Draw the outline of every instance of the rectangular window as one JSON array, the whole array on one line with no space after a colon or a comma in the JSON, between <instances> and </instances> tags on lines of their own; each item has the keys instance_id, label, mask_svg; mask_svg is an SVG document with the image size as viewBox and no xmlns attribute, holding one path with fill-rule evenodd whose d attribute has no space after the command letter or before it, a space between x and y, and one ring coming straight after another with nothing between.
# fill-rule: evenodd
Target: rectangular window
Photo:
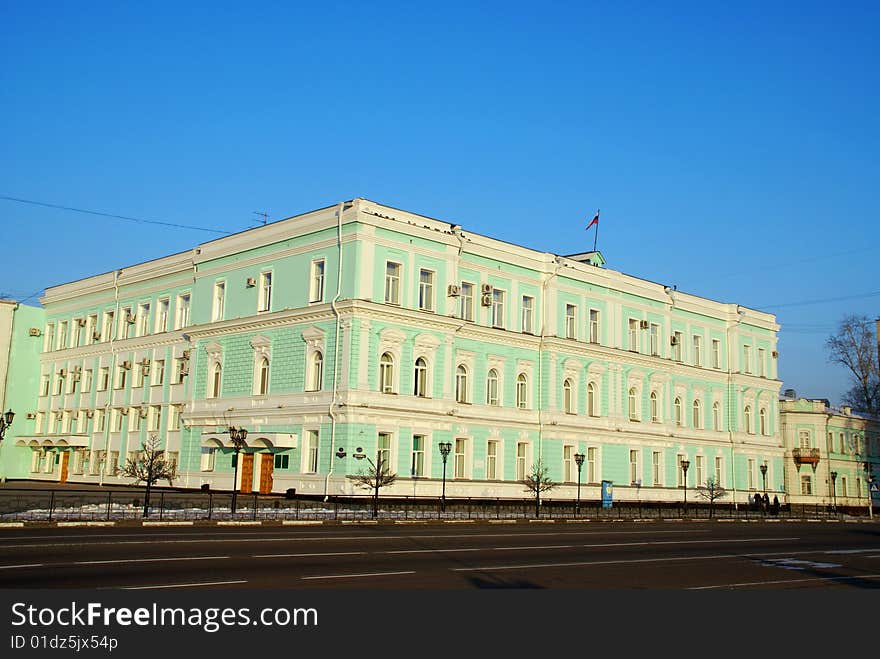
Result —
<instances>
[{"instance_id":1,"label":"rectangular window","mask_svg":"<svg viewBox=\"0 0 880 659\"><path fill-rule=\"evenodd\" d=\"M40 396L49 396L50 380L51 379L49 374L41 374L40 392Z\"/></svg>"},{"instance_id":2,"label":"rectangular window","mask_svg":"<svg viewBox=\"0 0 880 659\"><path fill-rule=\"evenodd\" d=\"M723 459L719 456L715 458L715 473L714 475L717 486L723 486Z\"/></svg>"},{"instance_id":3,"label":"rectangular window","mask_svg":"<svg viewBox=\"0 0 880 659\"><path fill-rule=\"evenodd\" d=\"M161 419L162 407L158 405L150 405L149 415L148 430L153 431L158 431L161 426Z\"/></svg>"},{"instance_id":4,"label":"rectangular window","mask_svg":"<svg viewBox=\"0 0 880 659\"><path fill-rule=\"evenodd\" d=\"M271 307L272 281L272 272L264 272L260 274L260 282L258 308L258 312L266 312L270 311Z\"/></svg>"},{"instance_id":5,"label":"rectangular window","mask_svg":"<svg viewBox=\"0 0 880 659\"><path fill-rule=\"evenodd\" d=\"M169 406L168 425L168 431L176 431L180 429L180 423L181 417L180 410L181 410L180 406L173 404Z\"/></svg>"},{"instance_id":6,"label":"rectangular window","mask_svg":"<svg viewBox=\"0 0 880 659\"><path fill-rule=\"evenodd\" d=\"M274 469L289 469L289 455L285 453L279 453L274 455Z\"/></svg>"},{"instance_id":7,"label":"rectangular window","mask_svg":"<svg viewBox=\"0 0 880 659\"><path fill-rule=\"evenodd\" d=\"M630 351L637 352L639 351L639 320L635 319L629 319L628 324L628 329L629 343L628 348Z\"/></svg>"},{"instance_id":8,"label":"rectangular window","mask_svg":"<svg viewBox=\"0 0 880 659\"><path fill-rule=\"evenodd\" d=\"M309 301L313 303L318 302L322 302L324 298L324 287L325 265L324 259L313 261L311 265L310 290Z\"/></svg>"},{"instance_id":9,"label":"rectangular window","mask_svg":"<svg viewBox=\"0 0 880 659\"><path fill-rule=\"evenodd\" d=\"M93 369L84 369L82 376L82 392L86 393L90 392L92 388L93 378Z\"/></svg>"},{"instance_id":10,"label":"rectangular window","mask_svg":"<svg viewBox=\"0 0 880 659\"><path fill-rule=\"evenodd\" d=\"M652 323L650 326L650 354L653 356L660 356L660 345L659 332L660 328L658 324Z\"/></svg>"},{"instance_id":11,"label":"rectangular window","mask_svg":"<svg viewBox=\"0 0 880 659\"><path fill-rule=\"evenodd\" d=\"M695 469L694 473L696 486L701 486L704 484L705 472L705 456L697 455L695 458Z\"/></svg>"},{"instance_id":12,"label":"rectangular window","mask_svg":"<svg viewBox=\"0 0 880 659\"><path fill-rule=\"evenodd\" d=\"M594 446L587 449L587 482L592 483L598 482L597 457L597 450Z\"/></svg>"},{"instance_id":13,"label":"rectangular window","mask_svg":"<svg viewBox=\"0 0 880 659\"><path fill-rule=\"evenodd\" d=\"M752 371L751 356L751 346L745 345L743 348L743 372L749 375Z\"/></svg>"},{"instance_id":14,"label":"rectangular window","mask_svg":"<svg viewBox=\"0 0 880 659\"><path fill-rule=\"evenodd\" d=\"M158 301L156 319L155 333L167 332L168 328L168 320L170 301L168 298L163 298Z\"/></svg>"},{"instance_id":15,"label":"rectangular window","mask_svg":"<svg viewBox=\"0 0 880 659\"><path fill-rule=\"evenodd\" d=\"M176 358L174 361L174 378L171 384L182 384L187 373L187 360L183 358Z\"/></svg>"},{"instance_id":16,"label":"rectangular window","mask_svg":"<svg viewBox=\"0 0 880 659\"><path fill-rule=\"evenodd\" d=\"M54 395L61 395L63 390L63 386L64 378L60 372L58 372L55 377Z\"/></svg>"},{"instance_id":17,"label":"rectangular window","mask_svg":"<svg viewBox=\"0 0 880 659\"><path fill-rule=\"evenodd\" d=\"M413 435L412 442L411 471L411 476L416 478L425 476L425 437L422 435Z\"/></svg>"},{"instance_id":18,"label":"rectangular window","mask_svg":"<svg viewBox=\"0 0 880 659\"><path fill-rule=\"evenodd\" d=\"M86 330L85 345L91 345L97 341L96 334L98 334L98 318L96 314L88 315L86 326Z\"/></svg>"},{"instance_id":19,"label":"rectangular window","mask_svg":"<svg viewBox=\"0 0 880 659\"><path fill-rule=\"evenodd\" d=\"M490 440L487 443L486 472L486 480L493 480L497 479L497 468L498 446L498 441Z\"/></svg>"},{"instance_id":20,"label":"rectangular window","mask_svg":"<svg viewBox=\"0 0 880 659\"><path fill-rule=\"evenodd\" d=\"M76 318L73 322L72 347L78 347L83 345L83 335L85 322L86 322L84 318Z\"/></svg>"},{"instance_id":21,"label":"rectangular window","mask_svg":"<svg viewBox=\"0 0 880 659\"><path fill-rule=\"evenodd\" d=\"M134 386L136 388L143 388L145 381L145 367L139 363L134 366L135 371Z\"/></svg>"},{"instance_id":22,"label":"rectangular window","mask_svg":"<svg viewBox=\"0 0 880 659\"><path fill-rule=\"evenodd\" d=\"M67 393L70 394L76 393L77 388L78 384L78 379L79 375L76 369L73 369L68 380L68 386Z\"/></svg>"},{"instance_id":23,"label":"rectangular window","mask_svg":"<svg viewBox=\"0 0 880 659\"><path fill-rule=\"evenodd\" d=\"M121 340L128 339L133 335L132 328L136 320L131 307L126 307L121 310L121 315L119 321L120 326L119 329L119 336Z\"/></svg>"},{"instance_id":24,"label":"rectangular window","mask_svg":"<svg viewBox=\"0 0 880 659\"><path fill-rule=\"evenodd\" d=\"M504 318L505 320L504 309L504 291L493 288L492 295L492 326L496 328L505 328Z\"/></svg>"},{"instance_id":25,"label":"rectangular window","mask_svg":"<svg viewBox=\"0 0 880 659\"><path fill-rule=\"evenodd\" d=\"M434 311L434 272L428 270L422 269L419 274L419 310Z\"/></svg>"},{"instance_id":26,"label":"rectangular window","mask_svg":"<svg viewBox=\"0 0 880 659\"><path fill-rule=\"evenodd\" d=\"M811 448L811 436L809 430L799 430L798 437L799 435L799 448L803 449L807 449ZM841 452L843 452L843 435L841 434L840 438Z\"/></svg>"},{"instance_id":27,"label":"rectangular window","mask_svg":"<svg viewBox=\"0 0 880 659\"><path fill-rule=\"evenodd\" d=\"M175 329L179 329L189 326L189 321L190 305L191 297L189 293L185 293L178 295L175 320Z\"/></svg>"},{"instance_id":28,"label":"rectangular window","mask_svg":"<svg viewBox=\"0 0 880 659\"><path fill-rule=\"evenodd\" d=\"M630 477L630 482L633 484L641 481L641 477L639 463L639 450L630 450L629 453Z\"/></svg>"},{"instance_id":29,"label":"rectangular window","mask_svg":"<svg viewBox=\"0 0 880 659\"><path fill-rule=\"evenodd\" d=\"M380 464L383 469L391 470L391 459L392 437L390 433L378 432L377 447L377 457L376 462L377 468Z\"/></svg>"},{"instance_id":30,"label":"rectangular window","mask_svg":"<svg viewBox=\"0 0 880 659\"><path fill-rule=\"evenodd\" d=\"M747 469L748 489L752 490L756 489L756 460L750 457L747 461Z\"/></svg>"},{"instance_id":31,"label":"rectangular window","mask_svg":"<svg viewBox=\"0 0 880 659\"><path fill-rule=\"evenodd\" d=\"M400 292L401 264L392 262L386 262L384 301L391 304L400 304Z\"/></svg>"},{"instance_id":32,"label":"rectangular window","mask_svg":"<svg viewBox=\"0 0 880 659\"><path fill-rule=\"evenodd\" d=\"M155 386L164 384L165 364L165 359L161 360L155 360L152 362L151 377L151 384Z\"/></svg>"},{"instance_id":33,"label":"rectangular window","mask_svg":"<svg viewBox=\"0 0 880 659\"><path fill-rule=\"evenodd\" d=\"M306 433L306 438L307 442L306 447L306 460L307 460L304 471L308 473L317 473L318 469L319 432L316 430L308 430Z\"/></svg>"},{"instance_id":34,"label":"rectangular window","mask_svg":"<svg viewBox=\"0 0 880 659\"><path fill-rule=\"evenodd\" d=\"M680 454L676 456L677 478L677 484L679 487L683 487L685 483L685 476L684 471L682 467L682 462L686 459L686 455Z\"/></svg>"},{"instance_id":35,"label":"rectangular window","mask_svg":"<svg viewBox=\"0 0 880 659\"><path fill-rule=\"evenodd\" d=\"M104 432L106 425L106 415L104 410L99 409L94 411L93 432Z\"/></svg>"},{"instance_id":36,"label":"rectangular window","mask_svg":"<svg viewBox=\"0 0 880 659\"><path fill-rule=\"evenodd\" d=\"M812 480L811 476L807 475L801 475L801 495L812 495Z\"/></svg>"},{"instance_id":37,"label":"rectangular window","mask_svg":"<svg viewBox=\"0 0 880 659\"><path fill-rule=\"evenodd\" d=\"M467 478L466 457L467 439L459 438L455 438L454 455L454 478L460 479Z\"/></svg>"},{"instance_id":38,"label":"rectangular window","mask_svg":"<svg viewBox=\"0 0 880 659\"><path fill-rule=\"evenodd\" d=\"M534 298L529 296L522 296L522 302L521 331L524 333L534 333Z\"/></svg>"},{"instance_id":39,"label":"rectangular window","mask_svg":"<svg viewBox=\"0 0 880 659\"><path fill-rule=\"evenodd\" d=\"M680 362L682 361L683 339L683 335L680 331L673 332L672 346L673 344L673 360Z\"/></svg>"},{"instance_id":40,"label":"rectangular window","mask_svg":"<svg viewBox=\"0 0 880 659\"><path fill-rule=\"evenodd\" d=\"M46 416L44 412L37 412L35 418L35 424L34 433L39 434L43 433L46 429L45 424Z\"/></svg>"},{"instance_id":41,"label":"rectangular window","mask_svg":"<svg viewBox=\"0 0 880 659\"><path fill-rule=\"evenodd\" d=\"M48 323L46 326L45 338L44 343L44 352L51 351L55 349L54 343L55 337L55 327L53 323Z\"/></svg>"},{"instance_id":42,"label":"rectangular window","mask_svg":"<svg viewBox=\"0 0 880 659\"><path fill-rule=\"evenodd\" d=\"M467 321L474 321L474 316L473 310L474 308L474 284L466 282L462 282L460 292L460 318Z\"/></svg>"},{"instance_id":43,"label":"rectangular window","mask_svg":"<svg viewBox=\"0 0 880 659\"><path fill-rule=\"evenodd\" d=\"M138 308L137 321L137 336L144 336L150 333L150 303L141 303Z\"/></svg>"},{"instance_id":44,"label":"rectangular window","mask_svg":"<svg viewBox=\"0 0 880 659\"><path fill-rule=\"evenodd\" d=\"M652 454L652 481L654 486L662 486L661 473L661 452L655 450Z\"/></svg>"},{"instance_id":45,"label":"rectangular window","mask_svg":"<svg viewBox=\"0 0 880 659\"><path fill-rule=\"evenodd\" d=\"M520 481L525 479L527 475L527 458L528 444L524 442L518 442L516 449L516 480Z\"/></svg>"},{"instance_id":46,"label":"rectangular window","mask_svg":"<svg viewBox=\"0 0 880 659\"><path fill-rule=\"evenodd\" d=\"M56 349L60 350L68 347L68 321L60 321L58 328L58 340Z\"/></svg>"},{"instance_id":47,"label":"rectangular window","mask_svg":"<svg viewBox=\"0 0 880 659\"><path fill-rule=\"evenodd\" d=\"M565 338L570 339L577 339L576 330L577 322L575 305L566 304L565 311Z\"/></svg>"},{"instance_id":48,"label":"rectangular window","mask_svg":"<svg viewBox=\"0 0 880 659\"><path fill-rule=\"evenodd\" d=\"M716 339L712 339L712 368L720 369L721 365L720 350L720 341Z\"/></svg>"},{"instance_id":49,"label":"rectangular window","mask_svg":"<svg viewBox=\"0 0 880 659\"><path fill-rule=\"evenodd\" d=\"M115 380L114 384L114 388L118 390L120 389L124 389L126 385L127 375L127 370L124 366L120 365L117 367Z\"/></svg>"},{"instance_id":50,"label":"rectangular window","mask_svg":"<svg viewBox=\"0 0 880 659\"><path fill-rule=\"evenodd\" d=\"M214 283L212 314L211 318L213 323L224 319L225 307L225 281L219 281Z\"/></svg>"},{"instance_id":51,"label":"rectangular window","mask_svg":"<svg viewBox=\"0 0 880 659\"><path fill-rule=\"evenodd\" d=\"M761 348L757 348L757 375L760 377L765 377L766 373L765 364L765 349Z\"/></svg>"},{"instance_id":52,"label":"rectangular window","mask_svg":"<svg viewBox=\"0 0 880 659\"><path fill-rule=\"evenodd\" d=\"M142 428L142 418L143 420L142 412L140 408L132 408L129 412L129 431L140 431Z\"/></svg>"},{"instance_id":53,"label":"rectangular window","mask_svg":"<svg viewBox=\"0 0 880 659\"><path fill-rule=\"evenodd\" d=\"M97 391L104 391L108 389L109 385L109 367L99 367L99 374Z\"/></svg>"},{"instance_id":54,"label":"rectangular window","mask_svg":"<svg viewBox=\"0 0 880 659\"><path fill-rule=\"evenodd\" d=\"M213 471L215 466L216 448L203 447L201 450L201 463L200 467L201 471Z\"/></svg>"},{"instance_id":55,"label":"rectangular window","mask_svg":"<svg viewBox=\"0 0 880 659\"><path fill-rule=\"evenodd\" d=\"M591 343L600 343L600 311L592 308L589 313L590 318L589 325L589 339Z\"/></svg>"},{"instance_id":56,"label":"rectangular window","mask_svg":"<svg viewBox=\"0 0 880 659\"><path fill-rule=\"evenodd\" d=\"M698 335L693 335L693 365L698 367L702 367L702 337Z\"/></svg>"},{"instance_id":57,"label":"rectangular window","mask_svg":"<svg viewBox=\"0 0 880 659\"><path fill-rule=\"evenodd\" d=\"M121 409L117 408L112 410L113 419L112 420L112 428L113 432L121 432L123 428L124 422L124 415Z\"/></svg>"},{"instance_id":58,"label":"rectangular window","mask_svg":"<svg viewBox=\"0 0 880 659\"><path fill-rule=\"evenodd\" d=\"M567 483L574 482L572 453L573 455L573 446L567 445L563 447L563 462L562 467L563 481Z\"/></svg>"}]
</instances>

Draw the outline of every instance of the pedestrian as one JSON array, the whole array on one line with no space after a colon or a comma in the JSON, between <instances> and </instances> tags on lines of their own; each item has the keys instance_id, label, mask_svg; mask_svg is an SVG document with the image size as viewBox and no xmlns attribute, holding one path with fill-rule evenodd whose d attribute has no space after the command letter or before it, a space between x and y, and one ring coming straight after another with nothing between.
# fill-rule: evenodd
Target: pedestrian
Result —
<instances>
[{"instance_id":1,"label":"pedestrian","mask_svg":"<svg viewBox=\"0 0 880 659\"><path fill-rule=\"evenodd\" d=\"M763 503L764 511L769 513L769 509L770 503L768 495L764 492L763 499Z\"/></svg>"},{"instance_id":2,"label":"pedestrian","mask_svg":"<svg viewBox=\"0 0 880 659\"><path fill-rule=\"evenodd\" d=\"M778 515L779 509L779 502L778 498L775 494L773 500L773 513L774 515Z\"/></svg>"}]
</instances>

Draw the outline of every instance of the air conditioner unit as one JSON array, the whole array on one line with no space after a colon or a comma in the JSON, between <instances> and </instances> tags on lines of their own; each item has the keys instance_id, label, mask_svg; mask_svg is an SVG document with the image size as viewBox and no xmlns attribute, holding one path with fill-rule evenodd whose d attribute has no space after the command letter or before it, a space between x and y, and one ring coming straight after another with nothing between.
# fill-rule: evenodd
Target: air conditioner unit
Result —
<instances>
[{"instance_id":1,"label":"air conditioner unit","mask_svg":"<svg viewBox=\"0 0 880 659\"><path fill-rule=\"evenodd\" d=\"M640 327L640 329L648 329L649 325L648 321L644 320L642 320L639 325Z\"/></svg>"},{"instance_id":2,"label":"air conditioner unit","mask_svg":"<svg viewBox=\"0 0 880 659\"><path fill-rule=\"evenodd\" d=\"M672 336L671 338L670 336L670 344L672 345L676 345L678 344L678 340L676 336Z\"/></svg>"},{"instance_id":3,"label":"air conditioner unit","mask_svg":"<svg viewBox=\"0 0 880 659\"><path fill-rule=\"evenodd\" d=\"M94 416L94 410L87 410L86 413L86 417L89 418L93 418Z\"/></svg>"},{"instance_id":4,"label":"air conditioner unit","mask_svg":"<svg viewBox=\"0 0 880 659\"><path fill-rule=\"evenodd\" d=\"M449 284L447 290L447 295L454 297L460 295L460 286L456 284Z\"/></svg>"},{"instance_id":5,"label":"air conditioner unit","mask_svg":"<svg viewBox=\"0 0 880 659\"><path fill-rule=\"evenodd\" d=\"M77 318L76 320L77 324L81 327L84 327L86 324L86 319L84 318Z\"/></svg>"},{"instance_id":6,"label":"air conditioner unit","mask_svg":"<svg viewBox=\"0 0 880 659\"><path fill-rule=\"evenodd\" d=\"M32 412L28 412L25 417L29 420L34 420L36 417L36 413Z\"/></svg>"},{"instance_id":7,"label":"air conditioner unit","mask_svg":"<svg viewBox=\"0 0 880 659\"><path fill-rule=\"evenodd\" d=\"M81 375L82 371L81 367L77 366L72 370L72 374L75 379L79 379Z\"/></svg>"},{"instance_id":8,"label":"air conditioner unit","mask_svg":"<svg viewBox=\"0 0 880 659\"><path fill-rule=\"evenodd\" d=\"M121 364L121 368L128 370L131 368L131 362L128 360L124 360Z\"/></svg>"},{"instance_id":9,"label":"air conditioner unit","mask_svg":"<svg viewBox=\"0 0 880 659\"><path fill-rule=\"evenodd\" d=\"M184 376L188 375L189 369L187 362L183 362L183 364L181 365L179 373Z\"/></svg>"},{"instance_id":10,"label":"air conditioner unit","mask_svg":"<svg viewBox=\"0 0 880 659\"><path fill-rule=\"evenodd\" d=\"M488 307L492 306L492 295L490 294L483 294L481 297L481 305L487 307Z\"/></svg>"},{"instance_id":11,"label":"air conditioner unit","mask_svg":"<svg viewBox=\"0 0 880 659\"><path fill-rule=\"evenodd\" d=\"M123 408L119 408L119 413L124 416L127 416L129 412L128 408L122 407Z\"/></svg>"},{"instance_id":12,"label":"air conditioner unit","mask_svg":"<svg viewBox=\"0 0 880 659\"><path fill-rule=\"evenodd\" d=\"M59 372L59 376L63 378L67 376L67 369L62 368Z\"/></svg>"},{"instance_id":13,"label":"air conditioner unit","mask_svg":"<svg viewBox=\"0 0 880 659\"><path fill-rule=\"evenodd\" d=\"M29 336L33 337L37 337L41 336L42 333L40 329L33 327L35 328L30 328L28 332Z\"/></svg>"},{"instance_id":14,"label":"air conditioner unit","mask_svg":"<svg viewBox=\"0 0 880 659\"><path fill-rule=\"evenodd\" d=\"M149 367L151 362L150 359L145 357L140 361L140 365L145 368Z\"/></svg>"},{"instance_id":15,"label":"air conditioner unit","mask_svg":"<svg viewBox=\"0 0 880 659\"><path fill-rule=\"evenodd\" d=\"M146 407L143 407L139 408L139 414L140 418L146 418L148 414L148 410Z\"/></svg>"},{"instance_id":16,"label":"air conditioner unit","mask_svg":"<svg viewBox=\"0 0 880 659\"><path fill-rule=\"evenodd\" d=\"M128 313L127 313L125 318L126 322L130 324L134 324L136 321L136 316L130 312Z\"/></svg>"},{"instance_id":17,"label":"air conditioner unit","mask_svg":"<svg viewBox=\"0 0 880 659\"><path fill-rule=\"evenodd\" d=\"M256 286L256 278L252 277L248 277L246 281L246 285L249 287L253 287Z\"/></svg>"},{"instance_id":18,"label":"air conditioner unit","mask_svg":"<svg viewBox=\"0 0 880 659\"><path fill-rule=\"evenodd\" d=\"M484 294L491 294L493 291L493 286L490 284L482 284L481 287L481 293Z\"/></svg>"},{"instance_id":19,"label":"air conditioner unit","mask_svg":"<svg viewBox=\"0 0 880 659\"><path fill-rule=\"evenodd\" d=\"M189 350L184 350L182 354L182 358L185 360L189 360L190 359L191 351Z\"/></svg>"},{"instance_id":20,"label":"air conditioner unit","mask_svg":"<svg viewBox=\"0 0 880 659\"><path fill-rule=\"evenodd\" d=\"M97 342L101 340L101 333L97 331L94 331L92 337L93 341Z\"/></svg>"},{"instance_id":21,"label":"air conditioner unit","mask_svg":"<svg viewBox=\"0 0 880 659\"><path fill-rule=\"evenodd\" d=\"M778 355L779 357L778 351L773 350L771 354L772 358L778 358Z\"/></svg>"}]
</instances>

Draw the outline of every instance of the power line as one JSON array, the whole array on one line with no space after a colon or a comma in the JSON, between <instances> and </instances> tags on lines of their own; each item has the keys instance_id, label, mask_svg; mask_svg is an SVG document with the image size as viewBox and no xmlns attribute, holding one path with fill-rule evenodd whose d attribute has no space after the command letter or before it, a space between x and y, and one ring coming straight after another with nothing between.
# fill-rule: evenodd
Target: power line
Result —
<instances>
[{"instance_id":1,"label":"power line","mask_svg":"<svg viewBox=\"0 0 880 659\"><path fill-rule=\"evenodd\" d=\"M765 309L812 305L815 304L822 304L841 301L853 300L880 296L880 291L866 293L853 295L796 302L770 305L759 305L758 308Z\"/></svg>"},{"instance_id":2,"label":"power line","mask_svg":"<svg viewBox=\"0 0 880 659\"><path fill-rule=\"evenodd\" d=\"M177 228L204 231L214 233L227 235L234 232L189 225L131 217L89 210L59 205L2 195L0 195L0 200L4 200L27 204L94 215L142 223L152 224Z\"/></svg>"}]
</instances>

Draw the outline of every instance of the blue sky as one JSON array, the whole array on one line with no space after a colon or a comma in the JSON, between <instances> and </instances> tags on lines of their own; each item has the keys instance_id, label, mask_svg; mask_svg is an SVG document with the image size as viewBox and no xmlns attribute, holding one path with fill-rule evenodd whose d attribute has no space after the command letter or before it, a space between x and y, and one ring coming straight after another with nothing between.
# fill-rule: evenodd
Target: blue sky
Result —
<instances>
[{"instance_id":1,"label":"blue sky","mask_svg":"<svg viewBox=\"0 0 880 659\"><path fill-rule=\"evenodd\" d=\"M252 227L258 210L275 220L358 196L461 224L467 229L549 252L568 254L593 247L585 223L602 208L599 245L610 267L696 294L778 313L780 324L780 377L801 395L837 400L847 387L845 371L826 362L824 340L845 313L879 316L878 239L879 3L629 3L625 2L319 3L17 3L0 1L0 196L229 231ZM218 234L73 213L0 199L5 248L0 264L0 292L21 299L53 285L192 247Z\"/></svg>"}]
</instances>

